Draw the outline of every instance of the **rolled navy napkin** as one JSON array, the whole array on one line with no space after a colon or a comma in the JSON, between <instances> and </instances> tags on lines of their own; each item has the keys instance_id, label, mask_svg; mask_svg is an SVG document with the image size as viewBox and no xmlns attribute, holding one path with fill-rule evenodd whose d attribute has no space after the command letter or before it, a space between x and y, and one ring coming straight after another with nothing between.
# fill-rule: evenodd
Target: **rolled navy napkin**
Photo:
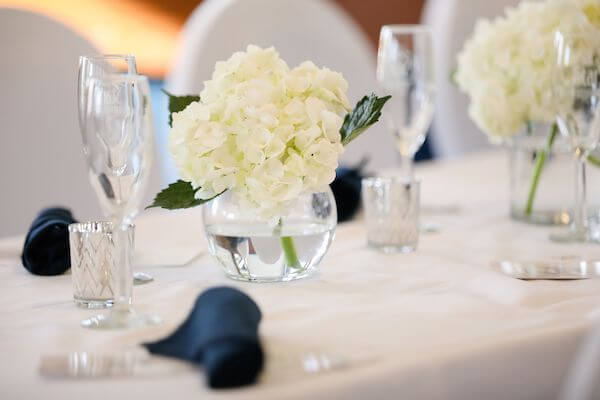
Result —
<instances>
[{"instance_id":1,"label":"rolled navy napkin","mask_svg":"<svg viewBox=\"0 0 600 400\"><path fill-rule=\"evenodd\" d=\"M336 171L336 178L330 185L335 198L338 218L338 222L345 222L352 219L360 207L362 171L366 161L362 161L357 167L353 168L339 167Z\"/></svg>"},{"instance_id":2,"label":"rolled navy napkin","mask_svg":"<svg viewBox=\"0 0 600 400\"><path fill-rule=\"evenodd\" d=\"M261 313L255 302L245 294L236 289L227 287L217 287L206 290L198 297L189 316L170 336L158 341L143 344L153 354L177 358L203 365L209 387L216 388L235 387L254 383L263 365L263 352L258 335L258 326L261 319Z\"/></svg>"},{"instance_id":3,"label":"rolled navy napkin","mask_svg":"<svg viewBox=\"0 0 600 400\"><path fill-rule=\"evenodd\" d=\"M70 210L63 208L56 207L42 210L32 223L26 236L21 258L24 266L31 273L37 275L49 276L62 274L70 268L69 236L68 229L69 224L76 222Z\"/></svg>"}]
</instances>

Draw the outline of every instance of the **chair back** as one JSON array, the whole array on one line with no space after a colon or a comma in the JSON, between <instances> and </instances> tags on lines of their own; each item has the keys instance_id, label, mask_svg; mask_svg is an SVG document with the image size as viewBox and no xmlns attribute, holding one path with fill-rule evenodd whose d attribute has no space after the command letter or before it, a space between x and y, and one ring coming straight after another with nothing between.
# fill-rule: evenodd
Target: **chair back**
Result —
<instances>
[{"instance_id":1,"label":"chair back","mask_svg":"<svg viewBox=\"0 0 600 400\"><path fill-rule=\"evenodd\" d=\"M82 141L78 125L77 90L78 57L83 54L92 54L98 52L91 44L75 33L61 24L44 16L21 10L2 8L0 12L0 52L3 56L0 65L0 75L2 82L0 98L0 172L2 189L0 199L0 236L24 233L35 216L44 207L59 205L71 208L77 218L97 217L101 215L99 206L87 177L87 168L82 148Z\"/></svg>"},{"instance_id":2,"label":"chair back","mask_svg":"<svg viewBox=\"0 0 600 400\"><path fill-rule=\"evenodd\" d=\"M77 220L85 220L102 218L99 202L89 182L87 164L83 153L82 138L79 130L77 89L78 63L79 56L98 53L97 49L82 37L60 23L44 16L23 10L0 8L0 51L3 56L0 71L2 82L0 101L0 173L3 190L0 199L0 236L24 233L35 216L42 208L57 205L71 208ZM148 204L160 188L159 170L156 161L151 168L141 206Z\"/></svg>"},{"instance_id":3,"label":"chair back","mask_svg":"<svg viewBox=\"0 0 600 400\"><path fill-rule=\"evenodd\" d=\"M560 400L592 400L600 398L600 324L596 323L583 338L578 347L557 397Z\"/></svg>"}]
</instances>

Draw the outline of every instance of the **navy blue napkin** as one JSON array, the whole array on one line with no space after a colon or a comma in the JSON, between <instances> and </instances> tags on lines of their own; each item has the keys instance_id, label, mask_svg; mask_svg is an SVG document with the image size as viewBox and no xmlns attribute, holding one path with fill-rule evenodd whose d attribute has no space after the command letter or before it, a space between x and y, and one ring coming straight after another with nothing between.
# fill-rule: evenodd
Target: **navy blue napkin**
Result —
<instances>
[{"instance_id":1,"label":"navy blue napkin","mask_svg":"<svg viewBox=\"0 0 600 400\"><path fill-rule=\"evenodd\" d=\"M37 275L49 276L62 274L70 268L69 236L68 229L68 225L72 223L76 222L70 210L58 207L45 209L35 218L30 227L25 240L21 258L24 266L31 273Z\"/></svg>"},{"instance_id":2,"label":"navy blue napkin","mask_svg":"<svg viewBox=\"0 0 600 400\"><path fill-rule=\"evenodd\" d=\"M254 383L262 368L264 356L258 335L258 325L262 315L255 302L245 294L236 289L227 287L217 287L206 290L198 297L189 316L170 336L158 341L143 344L153 354L177 358L199 364L203 364L209 386L215 388L235 387Z\"/></svg>"},{"instance_id":3,"label":"navy blue napkin","mask_svg":"<svg viewBox=\"0 0 600 400\"><path fill-rule=\"evenodd\" d=\"M330 185L335 198L337 210L338 222L344 222L352 219L360 207L362 171L366 162L364 161L354 168L339 167L336 171L336 178Z\"/></svg>"}]
</instances>

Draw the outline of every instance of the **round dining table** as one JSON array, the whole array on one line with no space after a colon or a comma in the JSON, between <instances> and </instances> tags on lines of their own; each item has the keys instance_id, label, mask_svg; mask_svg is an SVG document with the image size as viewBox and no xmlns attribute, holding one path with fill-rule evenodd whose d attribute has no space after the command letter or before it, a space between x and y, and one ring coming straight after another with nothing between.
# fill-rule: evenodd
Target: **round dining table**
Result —
<instances>
[{"instance_id":1,"label":"round dining table","mask_svg":"<svg viewBox=\"0 0 600 400\"><path fill-rule=\"evenodd\" d=\"M142 329L103 331L81 328L80 321L96 312L74 306L70 273L52 277L33 276L20 264L23 236L0 239L0 399L148 399L461 399L553 399L562 390L576 358L578 348L600 317L600 279L560 280L518 280L499 267L503 261L542 261L574 256L587 260L600 260L600 245L554 244L548 234L564 228L527 224L509 218L509 161L503 151L488 151L459 158L419 164L415 173L422 183L421 222L437 228L421 233L417 251L409 254L383 254L367 246L364 216L338 226L334 240L317 273L306 279L285 283L258 284L230 281L208 252L199 208L178 211L152 210L142 213L136 220L135 270L150 273L155 281L134 288L134 307L140 312L158 314L164 323ZM232 389L211 390L205 383L202 368L182 361L143 354L140 344L167 336L185 319L198 295L207 288L224 285L238 288L256 301L263 315L259 330L266 357L263 371L255 385ZM102 375L101 369L134 353L134 365L110 376ZM88 372L73 373L78 367Z\"/></svg>"}]
</instances>

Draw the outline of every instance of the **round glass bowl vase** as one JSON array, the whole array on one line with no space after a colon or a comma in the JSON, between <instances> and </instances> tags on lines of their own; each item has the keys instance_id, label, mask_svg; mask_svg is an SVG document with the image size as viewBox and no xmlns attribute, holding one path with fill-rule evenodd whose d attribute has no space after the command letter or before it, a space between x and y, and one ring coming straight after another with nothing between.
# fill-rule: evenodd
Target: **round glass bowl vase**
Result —
<instances>
[{"instance_id":1,"label":"round glass bowl vase","mask_svg":"<svg viewBox=\"0 0 600 400\"><path fill-rule=\"evenodd\" d=\"M335 199L328 186L321 191L302 194L286 211L283 215L269 219L258 216L254 213L241 209L229 191L203 205L203 222L208 241L210 253L216 258L228 277L236 280L256 282L281 282L304 278L314 273L332 243L337 223L337 213Z\"/></svg>"}]
</instances>

